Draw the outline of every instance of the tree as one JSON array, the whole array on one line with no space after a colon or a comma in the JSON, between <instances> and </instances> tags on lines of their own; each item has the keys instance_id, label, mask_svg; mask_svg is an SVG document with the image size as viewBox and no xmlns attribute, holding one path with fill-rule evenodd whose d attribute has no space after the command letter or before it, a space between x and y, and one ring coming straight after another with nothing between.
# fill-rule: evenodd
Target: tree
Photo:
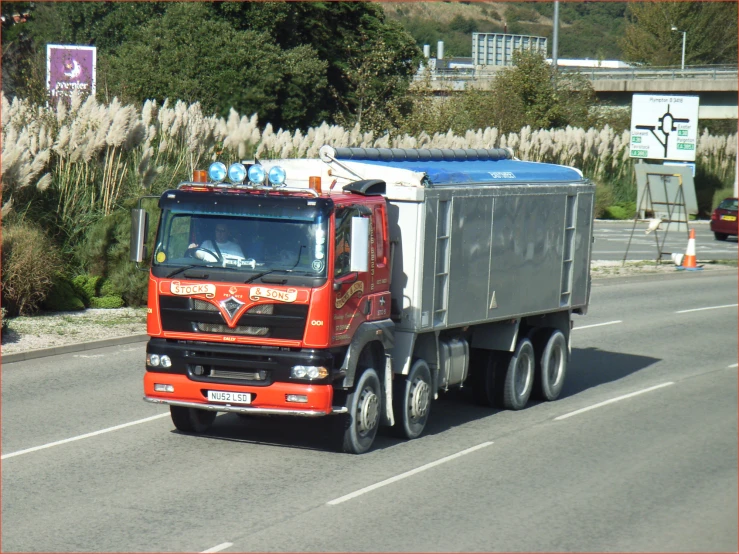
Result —
<instances>
[{"instance_id":1,"label":"tree","mask_svg":"<svg viewBox=\"0 0 739 554\"><path fill-rule=\"evenodd\" d=\"M339 114L344 121L347 115L357 116L355 109L366 109L368 94L377 93L370 102L381 103L403 94L421 59L421 52L411 35L397 22L387 20L381 6L372 3L358 2L224 2L213 4L213 9L233 26L239 29L259 30L268 34L283 50L303 45L310 46L327 65L326 76L329 87L320 94L315 95L319 109L315 118L316 124L324 119L332 120ZM378 74L369 86L352 77L357 73L370 69ZM399 87L396 93L389 95L386 83ZM342 108L337 115L336 100L341 99ZM364 100L357 103L357 96Z\"/></svg>"},{"instance_id":2,"label":"tree","mask_svg":"<svg viewBox=\"0 0 739 554\"><path fill-rule=\"evenodd\" d=\"M497 126L501 133L516 131L528 125L535 129L561 128L568 125L577 126L588 126L589 110L594 103L595 97L592 86L588 80L578 73L558 73L538 54L530 52L514 52L514 67L502 70L493 82L492 91L486 95L484 91L476 91L470 98L468 109L477 121L475 127L483 126L486 110L489 114L487 125Z\"/></svg>"},{"instance_id":3,"label":"tree","mask_svg":"<svg viewBox=\"0 0 739 554\"><path fill-rule=\"evenodd\" d=\"M674 26L686 32L685 65L720 64L737 63L737 2L629 2L628 7L628 20L623 38L620 42L626 60L656 66L677 65L681 64L683 34L670 30Z\"/></svg>"},{"instance_id":4,"label":"tree","mask_svg":"<svg viewBox=\"0 0 739 554\"><path fill-rule=\"evenodd\" d=\"M211 18L207 5L196 3L177 3L169 6L163 16L149 22L119 48L116 54L109 56L109 64L100 89L107 90L109 96L118 96L127 101L142 103L147 97L162 101L167 97L192 103L200 102L205 112L226 116L231 108L246 114L257 113L262 121L268 121L277 127L305 127L313 123L313 114L318 108L315 98L326 88L326 65L309 46L300 46L283 51L267 34L249 30L237 30L222 19Z\"/></svg>"},{"instance_id":5,"label":"tree","mask_svg":"<svg viewBox=\"0 0 739 554\"><path fill-rule=\"evenodd\" d=\"M428 85L415 87L413 91L413 110L403 120L399 130L414 135L424 132L431 134L450 130L462 135L468 130L496 127L500 133L518 132L527 125L535 129L561 128L569 125L587 127L591 124L591 108L596 101L591 83L583 76L577 73L555 73L554 69L539 54L528 52L514 52L514 66L500 70L489 89L473 88L452 96L439 98L432 95Z\"/></svg>"}]
</instances>

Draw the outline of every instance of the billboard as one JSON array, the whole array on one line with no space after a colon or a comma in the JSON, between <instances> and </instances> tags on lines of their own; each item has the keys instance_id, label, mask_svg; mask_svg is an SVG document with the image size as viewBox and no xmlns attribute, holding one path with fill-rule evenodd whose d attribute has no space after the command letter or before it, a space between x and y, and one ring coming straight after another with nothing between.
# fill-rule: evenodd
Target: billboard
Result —
<instances>
[{"instance_id":1,"label":"billboard","mask_svg":"<svg viewBox=\"0 0 739 554\"><path fill-rule=\"evenodd\" d=\"M694 162L697 137L699 102L699 96L633 94L632 102L630 157L635 158Z\"/></svg>"},{"instance_id":2,"label":"billboard","mask_svg":"<svg viewBox=\"0 0 739 554\"><path fill-rule=\"evenodd\" d=\"M59 97L69 96L75 89L85 95L96 93L96 47L85 46L59 45L47 44L47 89L52 99L57 101Z\"/></svg>"}]
</instances>

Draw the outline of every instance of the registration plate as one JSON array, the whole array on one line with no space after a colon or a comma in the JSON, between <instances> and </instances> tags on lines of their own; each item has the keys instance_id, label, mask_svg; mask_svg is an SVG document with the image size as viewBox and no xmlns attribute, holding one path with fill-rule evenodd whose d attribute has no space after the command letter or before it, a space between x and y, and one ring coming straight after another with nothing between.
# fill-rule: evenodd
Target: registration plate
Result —
<instances>
[{"instance_id":1,"label":"registration plate","mask_svg":"<svg viewBox=\"0 0 739 554\"><path fill-rule=\"evenodd\" d=\"M209 401L234 404L250 404L252 399L251 393L245 393L225 391L215 391L209 390L207 393Z\"/></svg>"},{"instance_id":2,"label":"registration plate","mask_svg":"<svg viewBox=\"0 0 739 554\"><path fill-rule=\"evenodd\" d=\"M724 215L720 217L722 218L720 219L727 221L736 221L738 217L729 215Z\"/></svg>"}]
</instances>

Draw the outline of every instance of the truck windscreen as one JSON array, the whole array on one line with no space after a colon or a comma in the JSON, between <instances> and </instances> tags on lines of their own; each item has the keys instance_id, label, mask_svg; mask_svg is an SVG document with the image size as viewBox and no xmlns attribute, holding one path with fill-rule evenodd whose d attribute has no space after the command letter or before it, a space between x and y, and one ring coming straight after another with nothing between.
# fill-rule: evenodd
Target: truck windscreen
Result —
<instances>
[{"instance_id":1,"label":"truck windscreen","mask_svg":"<svg viewBox=\"0 0 739 554\"><path fill-rule=\"evenodd\" d=\"M330 200L299 197L276 197L181 191L168 191L159 202L162 211L153 258L153 272L160 277L173 277L193 268L218 268L231 275L227 279L242 283L266 274L293 275L325 279L328 241L328 220L333 204Z\"/></svg>"}]
</instances>

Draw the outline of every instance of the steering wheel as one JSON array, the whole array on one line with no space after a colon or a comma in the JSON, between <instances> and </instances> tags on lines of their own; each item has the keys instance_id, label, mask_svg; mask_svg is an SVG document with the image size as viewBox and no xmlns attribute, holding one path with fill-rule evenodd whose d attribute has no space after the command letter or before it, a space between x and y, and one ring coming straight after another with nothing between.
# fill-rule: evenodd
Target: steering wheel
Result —
<instances>
[{"instance_id":1,"label":"steering wheel","mask_svg":"<svg viewBox=\"0 0 739 554\"><path fill-rule=\"evenodd\" d=\"M218 253L206 248L195 246L187 249L185 253L185 257L204 259L197 256L197 253L200 252L208 254L213 257L215 262L221 261L221 257Z\"/></svg>"}]
</instances>

